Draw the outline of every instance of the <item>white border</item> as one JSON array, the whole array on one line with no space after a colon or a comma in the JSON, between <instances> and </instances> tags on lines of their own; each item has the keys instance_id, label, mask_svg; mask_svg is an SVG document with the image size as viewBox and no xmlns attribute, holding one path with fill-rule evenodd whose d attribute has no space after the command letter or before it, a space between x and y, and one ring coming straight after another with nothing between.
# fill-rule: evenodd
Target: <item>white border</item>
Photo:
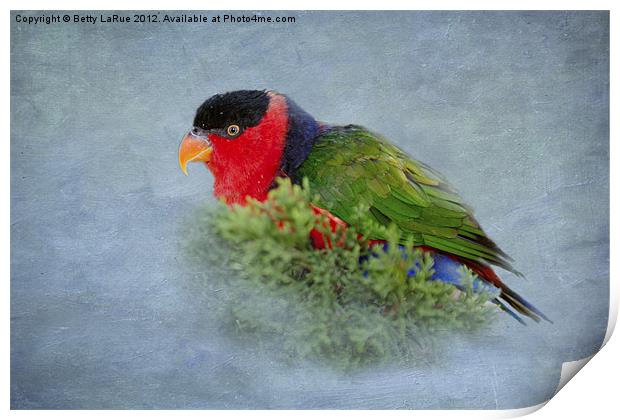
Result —
<instances>
[{"instance_id":1,"label":"white border","mask_svg":"<svg viewBox=\"0 0 620 420\"><path fill-rule=\"evenodd\" d=\"M556 1L550 0L529 0L513 1L471 0L466 2L455 0L440 0L421 2L415 2L400 0L383 0L379 2L344 0L299 0L294 2L279 0L265 0L261 1L241 0L230 0L226 2L211 2L196 0L179 0L172 2L168 5L163 2L155 2L147 0L117 0L103 1L99 0L86 3L78 0L71 0L55 1L52 8L49 1L39 0L26 0L22 1L10 0L6 2L14 10L164 10L613 10L614 1L591 0L587 2L575 0Z\"/></svg>"},{"instance_id":2,"label":"white border","mask_svg":"<svg viewBox=\"0 0 620 420\"><path fill-rule=\"evenodd\" d=\"M129 0L93 1L88 3L73 0L51 3L44 1L7 1L8 8L5 19L9 17L8 10L83 10L87 9L146 10L318 10L405 10L409 9L422 10L549 10L611 10L611 47L617 46L615 4L611 1L568 1L557 2L540 0L502 1L438 1L418 3L389 0L378 2L350 2L318 0L313 1L299 0L294 3L272 0L260 1L210 2L191 0L177 0L171 6L144 0ZM584 369L583 378L571 383L550 402L548 408L537 412L533 417L571 419L594 415L594 418L607 418L611 412L617 413L617 376L620 370L620 345L616 338ZM2 179L0 184L5 202L2 209L5 222L1 225L2 251L1 259L2 269L6 274L4 285L5 316L2 325L2 335L6 340L2 348L4 381L2 381L3 411L9 411L10 379L10 353L9 342L10 312L9 307L10 291L9 244L10 186L9 142L10 136L10 60L6 59L4 69L2 125L5 129L5 140L0 143L0 155L4 160L0 168ZM482 411L391 411L387 412L331 411L207 411L208 416L225 417L235 417L241 414L254 418L295 417L305 418L317 416L350 416L375 418L385 416L404 418L414 415L420 418L505 418L529 414L546 404L537 406L516 410ZM614 240L617 236L617 225L611 217L610 315L605 343L607 343L615 327L618 311L618 267ZM103 411L24 411L10 411L11 416L28 418L41 415L53 418L107 418L111 413ZM205 411L178 411L117 411L114 416L137 418L204 417ZM617 197L613 189L617 176L614 159L616 148L611 141L611 215L618 214ZM6 21L1 45L3 56L9 58L10 23ZM616 85L611 83L611 111L616 110ZM612 47L611 56L611 76L615 69L615 54ZM610 117L611 127L610 139L614 137L614 117ZM572 363L573 368L580 364Z\"/></svg>"}]
</instances>

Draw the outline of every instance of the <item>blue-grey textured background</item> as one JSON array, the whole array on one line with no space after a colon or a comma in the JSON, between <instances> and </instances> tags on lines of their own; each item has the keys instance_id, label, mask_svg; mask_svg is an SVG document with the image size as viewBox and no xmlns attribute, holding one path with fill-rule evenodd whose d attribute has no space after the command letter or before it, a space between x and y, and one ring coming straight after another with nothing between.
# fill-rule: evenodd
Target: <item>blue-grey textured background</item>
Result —
<instances>
[{"instance_id":1,"label":"blue-grey textured background","mask_svg":"<svg viewBox=\"0 0 620 420\"><path fill-rule=\"evenodd\" d=\"M425 12L421 13L287 12L298 19L295 24L79 24L29 25L15 23L15 12L11 14L11 406L15 408L510 408L533 405L553 396L563 361L579 359L596 351L604 335L608 314L609 22L608 12ZM403 369L380 368L345 374L318 365L285 366L248 348L238 348L221 338L224 332L210 318L209 302L182 256L181 225L201 203L213 202L211 174L197 165L186 178L178 168L176 153L179 140L191 124L195 108L210 94L240 88L272 88L288 94L318 119L334 123L359 123L387 136L408 152L444 173L471 204L484 228L515 260L527 281L508 275L505 280L546 312L556 323L521 326L508 317L499 317L485 337L455 341L441 364Z\"/></svg>"}]
</instances>

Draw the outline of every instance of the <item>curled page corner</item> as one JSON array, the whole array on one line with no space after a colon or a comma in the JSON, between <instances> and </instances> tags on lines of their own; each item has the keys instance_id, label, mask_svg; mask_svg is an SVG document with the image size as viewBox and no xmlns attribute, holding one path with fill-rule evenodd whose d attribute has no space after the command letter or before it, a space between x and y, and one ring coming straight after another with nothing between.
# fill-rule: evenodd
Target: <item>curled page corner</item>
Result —
<instances>
[{"instance_id":1,"label":"curled page corner","mask_svg":"<svg viewBox=\"0 0 620 420\"><path fill-rule=\"evenodd\" d=\"M605 346L614 332L618 316L618 306L619 300L616 293L614 293L616 286L612 280L610 283L610 301L608 323L604 339L598 351L587 357L578 360L565 362L562 365L560 379L554 395L558 393L600 350Z\"/></svg>"},{"instance_id":2,"label":"curled page corner","mask_svg":"<svg viewBox=\"0 0 620 420\"><path fill-rule=\"evenodd\" d=\"M616 291L617 286L614 281L610 281L610 291L609 289L610 297L610 302L609 311L608 324L606 332L601 348L605 346L609 340L615 329L616 324L618 316L618 304L620 299Z\"/></svg>"},{"instance_id":3,"label":"curled page corner","mask_svg":"<svg viewBox=\"0 0 620 420\"><path fill-rule=\"evenodd\" d=\"M585 358L573 361L565 362L562 365L560 380L556 389L554 395L558 393L585 365L596 355L596 353L592 355Z\"/></svg>"}]
</instances>

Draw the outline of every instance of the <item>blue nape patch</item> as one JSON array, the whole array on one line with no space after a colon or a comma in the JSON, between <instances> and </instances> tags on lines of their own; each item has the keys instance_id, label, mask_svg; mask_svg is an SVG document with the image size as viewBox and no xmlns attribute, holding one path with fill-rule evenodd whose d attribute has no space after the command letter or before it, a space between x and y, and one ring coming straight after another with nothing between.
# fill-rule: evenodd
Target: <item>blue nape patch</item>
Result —
<instances>
[{"instance_id":1,"label":"blue nape patch","mask_svg":"<svg viewBox=\"0 0 620 420\"><path fill-rule=\"evenodd\" d=\"M295 170L306 160L319 133L319 124L312 116L302 109L293 101L289 98L285 96L288 110L288 129L285 148L282 159L281 168L287 176L294 178Z\"/></svg>"}]
</instances>

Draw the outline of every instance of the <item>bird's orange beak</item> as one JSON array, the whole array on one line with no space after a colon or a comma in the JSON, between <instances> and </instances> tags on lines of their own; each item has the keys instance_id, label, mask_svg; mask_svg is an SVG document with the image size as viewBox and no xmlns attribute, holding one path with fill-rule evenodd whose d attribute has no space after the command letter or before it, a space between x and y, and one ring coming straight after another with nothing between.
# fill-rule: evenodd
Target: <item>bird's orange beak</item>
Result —
<instances>
[{"instance_id":1,"label":"bird's orange beak","mask_svg":"<svg viewBox=\"0 0 620 420\"><path fill-rule=\"evenodd\" d=\"M195 161L200 161L207 162L210 160L213 150L210 141L204 138L196 136L190 132L185 135L180 145L178 156L181 169L187 175L187 171L186 167L188 162Z\"/></svg>"}]
</instances>

